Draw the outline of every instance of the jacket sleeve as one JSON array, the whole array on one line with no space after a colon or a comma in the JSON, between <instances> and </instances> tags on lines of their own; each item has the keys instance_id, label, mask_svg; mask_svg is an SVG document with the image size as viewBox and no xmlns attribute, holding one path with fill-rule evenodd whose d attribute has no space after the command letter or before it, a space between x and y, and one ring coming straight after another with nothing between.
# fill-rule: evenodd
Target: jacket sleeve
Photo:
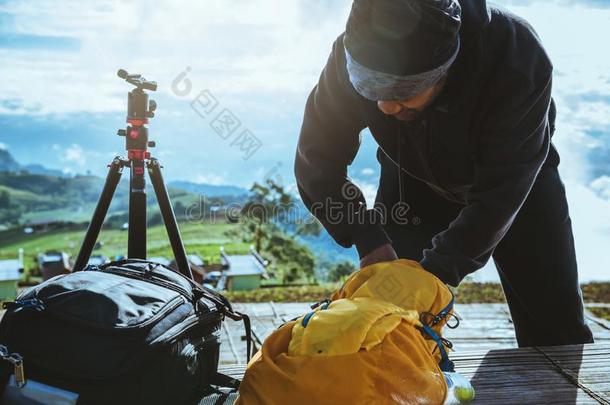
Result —
<instances>
[{"instance_id":1,"label":"jacket sleeve","mask_svg":"<svg viewBox=\"0 0 610 405\"><path fill-rule=\"evenodd\" d=\"M436 235L432 241L432 248L425 250L421 265L450 285L457 286L466 275L484 266L496 247L508 230L530 191L549 150L550 140L550 130L547 116L551 98L551 66L537 81L514 71L503 74L501 83L489 89L490 94L496 94L495 100L491 100L488 112L485 116L475 153L475 181L466 197L466 205L446 230Z\"/></svg>"},{"instance_id":2,"label":"jacket sleeve","mask_svg":"<svg viewBox=\"0 0 610 405\"><path fill-rule=\"evenodd\" d=\"M378 223L378 217L374 210L367 210L365 200L361 192L347 177L347 167L353 160L359 148L360 142L360 133L366 126L361 113L361 101L347 78L342 35L334 44L332 52L317 84L311 92L307 101L295 159L295 173L298 189L305 205L321 223L338 244L344 247L350 247L355 244L361 257L381 245L389 242L388 236Z\"/></svg>"}]
</instances>

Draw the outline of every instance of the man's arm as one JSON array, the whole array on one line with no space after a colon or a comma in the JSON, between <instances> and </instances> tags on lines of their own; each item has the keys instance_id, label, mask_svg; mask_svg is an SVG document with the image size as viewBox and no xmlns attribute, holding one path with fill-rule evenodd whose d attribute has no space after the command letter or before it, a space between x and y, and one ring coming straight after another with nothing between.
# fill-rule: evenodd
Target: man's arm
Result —
<instances>
[{"instance_id":1,"label":"man's arm","mask_svg":"<svg viewBox=\"0 0 610 405\"><path fill-rule=\"evenodd\" d=\"M317 84L308 98L295 161L295 173L300 194L304 203L340 246L349 247L355 244L361 257L389 242L388 236L376 222L372 212L361 216L357 214L366 208L365 200L361 192L347 177L347 167L353 160L358 150L360 142L360 133L366 126L362 117L359 96L352 87L347 77L342 35L334 44L333 50Z\"/></svg>"},{"instance_id":2,"label":"man's arm","mask_svg":"<svg viewBox=\"0 0 610 405\"><path fill-rule=\"evenodd\" d=\"M467 195L467 204L447 229L434 237L432 241L432 248L424 251L423 266L447 283L456 286L468 274L484 266L498 244L507 232L530 191L548 152L550 141L550 131L547 118L551 97L551 66L535 80L514 71L506 74L500 84L488 90L502 97L491 103L476 152L475 173L475 182Z\"/></svg>"}]
</instances>

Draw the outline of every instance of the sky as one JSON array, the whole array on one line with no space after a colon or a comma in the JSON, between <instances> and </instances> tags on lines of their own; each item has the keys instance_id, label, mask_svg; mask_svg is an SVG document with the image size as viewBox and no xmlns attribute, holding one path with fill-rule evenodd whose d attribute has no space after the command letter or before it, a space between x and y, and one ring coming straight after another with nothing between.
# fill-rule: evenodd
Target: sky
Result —
<instances>
[{"instance_id":1,"label":"sky","mask_svg":"<svg viewBox=\"0 0 610 405\"><path fill-rule=\"evenodd\" d=\"M352 2L345 0L265 0L147 1L0 0L0 148L8 149L21 164L37 163L69 173L104 174L106 164L117 154L124 153L123 140L115 135L118 128L125 126L127 84L115 75L119 67L157 81L159 90L152 95L159 107L149 125L151 138L158 142L154 154L164 163L166 179L244 186L263 179L269 173L280 173L285 184L293 186L292 163L306 97L317 80L335 38L342 32ZM610 258L610 57L606 40L610 35L610 0L514 0L496 2L528 20L537 30L555 66L553 94L558 106L557 130L554 141L562 156L561 171L567 190L573 219L582 280L610 279L610 268L603 268ZM364 133L362 149L349 173L370 198L374 198L378 173L371 136ZM218 130L216 118L229 116L239 123L230 133ZM491 267L476 276L482 279L494 277Z\"/></svg>"}]
</instances>

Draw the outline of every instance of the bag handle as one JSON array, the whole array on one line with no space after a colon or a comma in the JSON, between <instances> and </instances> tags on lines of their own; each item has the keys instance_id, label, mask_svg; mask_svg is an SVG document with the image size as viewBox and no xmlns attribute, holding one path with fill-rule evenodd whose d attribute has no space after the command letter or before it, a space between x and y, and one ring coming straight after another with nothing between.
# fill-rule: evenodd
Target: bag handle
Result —
<instances>
[{"instance_id":1,"label":"bag handle","mask_svg":"<svg viewBox=\"0 0 610 405\"><path fill-rule=\"evenodd\" d=\"M246 338L247 351L246 355L247 359L247 363L249 363L252 355L254 354L253 351L251 324L251 321L248 315L240 312L229 310L226 306L223 312L226 316L235 321L242 321L244 325L245 332Z\"/></svg>"}]
</instances>

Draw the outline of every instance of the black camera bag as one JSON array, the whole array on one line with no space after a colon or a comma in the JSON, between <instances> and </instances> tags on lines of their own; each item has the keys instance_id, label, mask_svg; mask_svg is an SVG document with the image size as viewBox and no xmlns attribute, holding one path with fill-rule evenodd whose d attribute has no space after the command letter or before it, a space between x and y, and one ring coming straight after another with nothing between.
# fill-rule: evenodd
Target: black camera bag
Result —
<instances>
[{"instance_id":1,"label":"black camera bag","mask_svg":"<svg viewBox=\"0 0 610 405\"><path fill-rule=\"evenodd\" d=\"M238 386L239 382L217 373L219 354L219 332L225 316L244 321L250 354L249 321L246 315L234 313L228 300L215 291L201 287L175 271L156 263L131 259L100 266L89 266L85 270L55 277L21 293L14 302L5 304L6 312L0 324L0 344L23 359L25 378L79 394L78 404L181 404L196 403L205 395L213 391L212 385ZM0 374L2 389L15 370L14 364L2 360Z\"/></svg>"}]
</instances>

